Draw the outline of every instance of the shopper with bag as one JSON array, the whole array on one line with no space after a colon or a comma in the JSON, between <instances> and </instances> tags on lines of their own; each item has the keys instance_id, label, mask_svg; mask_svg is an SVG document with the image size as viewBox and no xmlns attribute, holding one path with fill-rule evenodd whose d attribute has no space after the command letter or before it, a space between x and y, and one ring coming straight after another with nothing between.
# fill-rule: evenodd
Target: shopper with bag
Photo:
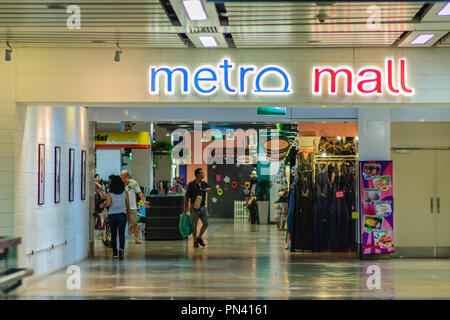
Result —
<instances>
[{"instance_id":1,"label":"shopper with bag","mask_svg":"<svg viewBox=\"0 0 450 320\"><path fill-rule=\"evenodd\" d=\"M206 230L208 226L208 215L206 205L206 192L213 190L205 181L201 181L204 179L204 174L202 168L197 168L194 173L196 178L188 184L185 198L184 209L185 215L190 211L191 216L191 221L193 238L194 242L194 247L198 249L199 245L204 246L206 245L203 240L202 237ZM197 225L199 218L202 222L202 227L197 238ZM189 203L190 205L190 210L189 209Z\"/></svg>"},{"instance_id":2,"label":"shopper with bag","mask_svg":"<svg viewBox=\"0 0 450 320\"><path fill-rule=\"evenodd\" d=\"M120 258L122 261L124 257L125 237L125 227L130 214L129 198L128 193L125 189L125 185L120 176L113 176L110 185L110 190L107 194L106 206L109 207L108 219L111 230L111 238L113 253L113 259ZM117 250L117 232L119 235L119 250Z\"/></svg>"},{"instance_id":3,"label":"shopper with bag","mask_svg":"<svg viewBox=\"0 0 450 320\"><path fill-rule=\"evenodd\" d=\"M138 222L139 224L138 209L136 195L138 195L146 208L149 208L150 206L140 188L137 182L129 177L128 169L121 172L121 177L125 185L126 190L128 194L131 212L129 217L130 221L129 225L130 231L135 234L135 244L142 244L139 240L139 229Z\"/></svg>"}]
</instances>

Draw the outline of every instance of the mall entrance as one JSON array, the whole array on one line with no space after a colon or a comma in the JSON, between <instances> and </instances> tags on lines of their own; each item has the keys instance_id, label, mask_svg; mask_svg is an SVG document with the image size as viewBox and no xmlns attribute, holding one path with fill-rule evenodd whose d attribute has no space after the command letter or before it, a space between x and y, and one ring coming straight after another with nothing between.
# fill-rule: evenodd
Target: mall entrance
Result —
<instances>
[{"instance_id":1,"label":"mall entrance","mask_svg":"<svg viewBox=\"0 0 450 320\"><path fill-rule=\"evenodd\" d=\"M100 177L99 181L105 191L108 187L108 176L127 170L132 179L136 180L150 206L148 210L138 198L139 236L144 246L178 246L177 241L192 247L192 235L187 239L180 231L179 226L187 183L195 179L194 171L198 168L203 168L205 180L213 189L207 193L206 203L210 220L210 227L206 234L207 244L222 232L237 234L245 233L253 239L276 242L280 250L288 255L302 254L309 258L334 259L358 258L358 179L358 125L356 119L312 119L274 122L278 108L265 108L270 121L171 121L95 121L96 134L95 171ZM107 249L107 225L101 215L96 216L95 229L96 251ZM228 245L225 241L214 245L224 251ZM134 235L129 233L128 244L134 248Z\"/></svg>"}]
</instances>

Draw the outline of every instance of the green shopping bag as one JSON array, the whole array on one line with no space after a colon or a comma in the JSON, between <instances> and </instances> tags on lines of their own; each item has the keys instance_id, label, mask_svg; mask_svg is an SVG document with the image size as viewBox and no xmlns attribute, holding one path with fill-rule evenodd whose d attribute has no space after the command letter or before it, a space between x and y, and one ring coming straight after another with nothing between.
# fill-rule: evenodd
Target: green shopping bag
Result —
<instances>
[{"instance_id":1,"label":"green shopping bag","mask_svg":"<svg viewBox=\"0 0 450 320\"><path fill-rule=\"evenodd\" d=\"M180 232L183 237L184 238L188 237L192 232L191 220L191 216L189 215L185 215L184 211L182 214L180 214L179 230Z\"/></svg>"}]
</instances>

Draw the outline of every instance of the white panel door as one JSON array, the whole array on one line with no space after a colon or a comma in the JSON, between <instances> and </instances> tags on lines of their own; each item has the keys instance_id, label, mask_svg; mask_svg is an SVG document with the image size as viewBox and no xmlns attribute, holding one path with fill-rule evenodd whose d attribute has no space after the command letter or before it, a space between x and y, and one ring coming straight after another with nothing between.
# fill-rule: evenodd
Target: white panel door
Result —
<instances>
[{"instance_id":1,"label":"white panel door","mask_svg":"<svg viewBox=\"0 0 450 320\"><path fill-rule=\"evenodd\" d=\"M396 247L411 248L411 255L420 254L418 248L427 248L434 251L436 244L436 203L435 199L436 189L436 151L430 150L412 150L406 154L400 154L393 152L391 155L394 162L394 209L395 213L394 224L395 243Z\"/></svg>"},{"instance_id":2,"label":"white panel door","mask_svg":"<svg viewBox=\"0 0 450 320\"><path fill-rule=\"evenodd\" d=\"M443 256L450 257L450 150L442 151L437 151L437 192L436 196L437 208L436 214L437 230L437 255L442 257Z\"/></svg>"}]
</instances>

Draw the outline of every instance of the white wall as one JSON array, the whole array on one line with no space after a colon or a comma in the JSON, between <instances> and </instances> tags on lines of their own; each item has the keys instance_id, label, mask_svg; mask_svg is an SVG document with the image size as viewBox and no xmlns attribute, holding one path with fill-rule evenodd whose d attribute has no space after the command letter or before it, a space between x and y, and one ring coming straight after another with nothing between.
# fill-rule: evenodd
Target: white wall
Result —
<instances>
[{"instance_id":1,"label":"white wall","mask_svg":"<svg viewBox=\"0 0 450 320\"><path fill-rule=\"evenodd\" d=\"M151 171L152 167L151 158L151 149L132 149L132 160L127 160L128 163L131 164L132 170L131 174L133 179L137 181L140 186L143 187L150 188L151 184ZM137 123L133 126L132 131L144 131L150 133L151 129L151 125L150 122L134 122ZM148 143L151 143L149 134L149 139ZM91 116L90 112L88 116Z\"/></svg>"},{"instance_id":2,"label":"white wall","mask_svg":"<svg viewBox=\"0 0 450 320\"><path fill-rule=\"evenodd\" d=\"M132 168L133 166L132 178L136 180L142 188L143 187L150 188L151 160L151 149L133 149L133 153Z\"/></svg>"},{"instance_id":3,"label":"white wall","mask_svg":"<svg viewBox=\"0 0 450 320\"><path fill-rule=\"evenodd\" d=\"M158 157L158 166L155 171L154 181L157 183L163 180L166 180L172 183L171 179L171 175L172 169L170 160L168 155L163 155L155 156L153 157ZM155 130L155 141L170 141L170 135L169 138L166 134L170 132L164 128L157 126ZM157 185L155 189L159 190L159 185Z\"/></svg>"},{"instance_id":4,"label":"white wall","mask_svg":"<svg viewBox=\"0 0 450 320\"><path fill-rule=\"evenodd\" d=\"M15 62L6 63L3 59L0 59L0 89L0 179L0 236L13 236L14 212L14 187L15 147L14 141L15 133L15 116L16 112L15 97Z\"/></svg>"},{"instance_id":5,"label":"white wall","mask_svg":"<svg viewBox=\"0 0 450 320\"><path fill-rule=\"evenodd\" d=\"M121 170L121 149L96 149L96 173L99 174L101 179L108 181L108 177L113 174L115 175L119 175Z\"/></svg>"},{"instance_id":6,"label":"white wall","mask_svg":"<svg viewBox=\"0 0 450 320\"><path fill-rule=\"evenodd\" d=\"M390 134L390 129L391 113L389 108L360 108L358 115L358 133L359 137L358 152L359 161L372 160L390 160L391 155L390 142L391 141Z\"/></svg>"},{"instance_id":7,"label":"white wall","mask_svg":"<svg viewBox=\"0 0 450 320\"><path fill-rule=\"evenodd\" d=\"M22 243L19 247L18 254L18 266L34 269L34 274L29 280L38 278L88 257L89 227L89 218L90 175L87 176L86 200L81 201L81 150L86 150L89 157L89 126L86 109L82 107L25 107L17 106L16 135L15 205L14 220L14 235L22 238ZM45 204L37 205L38 147L39 142L45 144ZM61 200L59 204L54 203L54 146L60 146L62 155L61 168ZM68 169L69 148L75 148L75 179L74 202L68 202ZM38 252L33 255L26 255L27 252L66 242L67 246L58 246L54 250Z\"/></svg>"},{"instance_id":8,"label":"white wall","mask_svg":"<svg viewBox=\"0 0 450 320\"><path fill-rule=\"evenodd\" d=\"M450 48L324 48L278 49L164 49L127 48L119 63L113 61L110 48L15 48L14 59L20 60L15 69L16 101L24 103L38 103L59 105L63 103L72 104L77 101L80 105L119 106L193 106L197 107L210 106L242 106L247 105L301 107L322 107L378 106L389 107L395 104L402 106L414 105L421 106L450 106ZM231 76L231 86L237 87L237 65L253 64L258 68L269 65L278 65L286 69L291 76L292 94L286 96L245 94L232 95L226 94L221 90L211 96L204 96L192 91L190 95L181 95L178 84L175 94L149 95L149 68L153 65L185 66L191 70L205 64L217 66L224 57L228 57L235 67ZM325 94L318 96L312 95L312 72L314 67L333 66L351 66L355 72L363 66L384 68L385 57L394 58L396 67L399 58L407 58L408 85L415 89L415 95L410 97L398 96L386 94L382 96L347 96L340 90L339 94L333 95ZM252 82L255 76L251 75L248 80Z\"/></svg>"}]
</instances>

